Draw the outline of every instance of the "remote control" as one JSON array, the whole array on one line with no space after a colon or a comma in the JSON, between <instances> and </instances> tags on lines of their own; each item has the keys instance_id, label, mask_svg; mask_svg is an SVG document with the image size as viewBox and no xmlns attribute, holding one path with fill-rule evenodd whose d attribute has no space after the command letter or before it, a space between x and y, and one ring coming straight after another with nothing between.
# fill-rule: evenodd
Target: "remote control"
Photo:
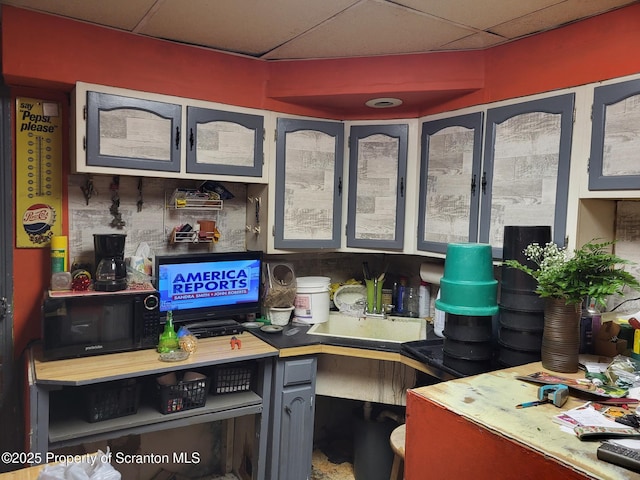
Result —
<instances>
[{"instance_id":1,"label":"remote control","mask_svg":"<svg viewBox=\"0 0 640 480\"><path fill-rule=\"evenodd\" d=\"M638 472L640 472L640 450L631 449L614 443L604 442L597 448L597 458L604 461Z\"/></svg>"}]
</instances>

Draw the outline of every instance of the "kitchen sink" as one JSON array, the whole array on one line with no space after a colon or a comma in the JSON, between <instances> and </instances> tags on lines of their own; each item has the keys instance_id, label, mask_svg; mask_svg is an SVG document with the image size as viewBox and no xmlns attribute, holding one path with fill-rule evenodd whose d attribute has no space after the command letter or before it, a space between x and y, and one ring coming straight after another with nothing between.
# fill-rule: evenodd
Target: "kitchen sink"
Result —
<instances>
[{"instance_id":1,"label":"kitchen sink","mask_svg":"<svg viewBox=\"0 0 640 480\"><path fill-rule=\"evenodd\" d=\"M361 340L400 343L424 339L426 338L426 321L420 318L398 317L354 317L332 312L327 322L314 324L307 332L308 334L344 338L349 338Z\"/></svg>"}]
</instances>

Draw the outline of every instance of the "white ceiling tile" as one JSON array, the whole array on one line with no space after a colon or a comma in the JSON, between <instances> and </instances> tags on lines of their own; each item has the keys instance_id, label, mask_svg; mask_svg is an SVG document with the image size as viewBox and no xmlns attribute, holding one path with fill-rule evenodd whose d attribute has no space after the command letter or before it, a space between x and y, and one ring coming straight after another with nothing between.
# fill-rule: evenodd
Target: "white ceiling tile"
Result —
<instances>
[{"instance_id":1,"label":"white ceiling tile","mask_svg":"<svg viewBox=\"0 0 640 480\"><path fill-rule=\"evenodd\" d=\"M637 2L626 0L567 0L559 4L538 11L517 19L493 27L491 31L499 35L510 38L516 38L547 30L553 26L565 24L582 18L589 17L628 4Z\"/></svg>"},{"instance_id":2,"label":"white ceiling tile","mask_svg":"<svg viewBox=\"0 0 640 480\"><path fill-rule=\"evenodd\" d=\"M564 0L471 0L395 0L398 3L415 9L456 23L473 27L480 30L485 30L495 25L511 20L552 5L562 3Z\"/></svg>"},{"instance_id":3,"label":"white ceiling tile","mask_svg":"<svg viewBox=\"0 0 640 480\"><path fill-rule=\"evenodd\" d=\"M377 1L368 1L359 4L311 31L285 44L266 55L266 59L288 58L348 57L420 52L436 49L443 45L476 32L475 31L437 20L425 15L413 13L404 8Z\"/></svg>"},{"instance_id":4,"label":"white ceiling tile","mask_svg":"<svg viewBox=\"0 0 640 480\"><path fill-rule=\"evenodd\" d=\"M113 1L97 0L4 0L0 3L36 10L116 28L127 30L131 30L137 25L156 2L156 0L117 0Z\"/></svg>"},{"instance_id":5,"label":"white ceiling tile","mask_svg":"<svg viewBox=\"0 0 640 480\"><path fill-rule=\"evenodd\" d=\"M358 0L326 0L310 2L295 0L272 0L266 1L238 0L166 0L139 33L200 45L209 45L224 50L254 54L259 54L269 50L293 38L354 4Z\"/></svg>"},{"instance_id":6,"label":"white ceiling tile","mask_svg":"<svg viewBox=\"0 0 640 480\"><path fill-rule=\"evenodd\" d=\"M479 32L469 36L452 42L442 46L442 50L473 50L482 49L497 45L509 40L501 36L485 32Z\"/></svg>"}]
</instances>

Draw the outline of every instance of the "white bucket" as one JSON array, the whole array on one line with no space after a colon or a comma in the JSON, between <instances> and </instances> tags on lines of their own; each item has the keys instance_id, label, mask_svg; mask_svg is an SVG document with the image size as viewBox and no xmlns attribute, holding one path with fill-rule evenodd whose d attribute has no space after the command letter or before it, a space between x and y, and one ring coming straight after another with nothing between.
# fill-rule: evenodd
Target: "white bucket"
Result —
<instances>
[{"instance_id":1,"label":"white bucket","mask_svg":"<svg viewBox=\"0 0 640 480\"><path fill-rule=\"evenodd\" d=\"M294 314L298 322L309 324L322 323L328 321L329 317L330 302L329 287L331 279L328 277L316 277L298 277L296 295L294 305Z\"/></svg>"}]
</instances>

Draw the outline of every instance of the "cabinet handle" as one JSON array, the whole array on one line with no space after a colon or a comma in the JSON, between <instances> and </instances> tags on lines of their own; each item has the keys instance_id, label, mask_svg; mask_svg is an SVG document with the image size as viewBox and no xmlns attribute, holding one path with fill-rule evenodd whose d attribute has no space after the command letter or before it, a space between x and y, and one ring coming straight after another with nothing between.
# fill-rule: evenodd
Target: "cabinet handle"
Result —
<instances>
[{"instance_id":1,"label":"cabinet handle","mask_svg":"<svg viewBox=\"0 0 640 480\"><path fill-rule=\"evenodd\" d=\"M483 195L486 194L486 189L487 181L486 176L486 172L487 171L483 172L482 181L482 191Z\"/></svg>"},{"instance_id":2,"label":"cabinet handle","mask_svg":"<svg viewBox=\"0 0 640 480\"><path fill-rule=\"evenodd\" d=\"M476 174L473 174L471 184L471 192L472 196L474 196L476 192Z\"/></svg>"},{"instance_id":3,"label":"cabinet handle","mask_svg":"<svg viewBox=\"0 0 640 480\"><path fill-rule=\"evenodd\" d=\"M176 149L179 149L180 139L180 131L179 127L176 127L176 132L175 141Z\"/></svg>"},{"instance_id":4,"label":"cabinet handle","mask_svg":"<svg viewBox=\"0 0 640 480\"><path fill-rule=\"evenodd\" d=\"M401 177L400 184L400 196L403 197L404 197L404 177Z\"/></svg>"},{"instance_id":5,"label":"cabinet handle","mask_svg":"<svg viewBox=\"0 0 640 480\"><path fill-rule=\"evenodd\" d=\"M338 186L338 195L341 196L342 194L342 177L339 177Z\"/></svg>"},{"instance_id":6,"label":"cabinet handle","mask_svg":"<svg viewBox=\"0 0 640 480\"><path fill-rule=\"evenodd\" d=\"M285 412L290 415L292 411L290 407L287 404L284 408Z\"/></svg>"},{"instance_id":7,"label":"cabinet handle","mask_svg":"<svg viewBox=\"0 0 640 480\"><path fill-rule=\"evenodd\" d=\"M193 151L194 141L194 135L192 127L190 130L189 142L190 144L190 151Z\"/></svg>"}]
</instances>

